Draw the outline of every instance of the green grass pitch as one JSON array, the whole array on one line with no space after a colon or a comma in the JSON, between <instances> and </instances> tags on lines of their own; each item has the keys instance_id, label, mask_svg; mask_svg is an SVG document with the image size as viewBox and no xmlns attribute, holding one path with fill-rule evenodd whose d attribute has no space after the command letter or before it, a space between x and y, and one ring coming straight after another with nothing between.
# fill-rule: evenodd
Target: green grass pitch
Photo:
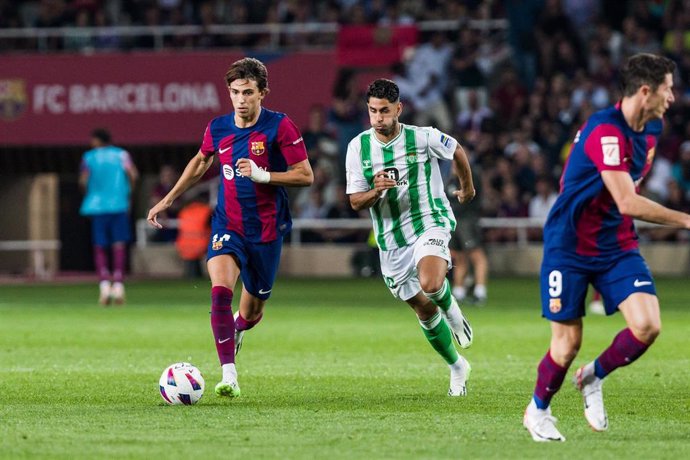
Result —
<instances>
[{"instance_id":1,"label":"green grass pitch","mask_svg":"<svg viewBox=\"0 0 690 460\"><path fill-rule=\"evenodd\" d=\"M568 380L552 403L566 444L536 444L521 426L522 413L532 393L537 364L548 346L549 326L540 316L536 279L499 279L491 281L488 306L463 308L475 329L475 344L464 353L474 367L467 398L447 398L448 370L425 340L410 309L390 296L382 280L278 280L262 324L247 334L238 362L242 397L237 400L218 399L212 391L220 376L208 315L209 283L201 281L132 282L128 287L128 304L120 309L96 306L96 285L30 285L0 286L0 458L244 458L690 458L690 293L687 280L659 280L658 285L664 327L656 345L635 364L611 374L603 388L611 426L607 433L592 433L583 417L580 397ZM158 379L164 367L176 361L190 361L202 370L207 392L197 406L165 406L158 392ZM590 360L606 347L623 325L622 317L586 317L584 344L575 366Z\"/></svg>"}]
</instances>

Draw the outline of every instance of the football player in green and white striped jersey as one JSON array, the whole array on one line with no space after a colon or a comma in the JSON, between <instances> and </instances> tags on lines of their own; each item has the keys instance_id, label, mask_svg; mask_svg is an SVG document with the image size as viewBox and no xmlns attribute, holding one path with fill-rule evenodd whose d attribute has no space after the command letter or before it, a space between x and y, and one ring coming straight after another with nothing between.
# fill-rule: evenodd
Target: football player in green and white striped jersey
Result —
<instances>
[{"instance_id":1,"label":"football player in green and white striped jersey","mask_svg":"<svg viewBox=\"0 0 690 460\"><path fill-rule=\"evenodd\" d=\"M463 149L455 139L434 128L403 125L398 121L402 108L398 86L388 79L379 79L370 84L366 95L371 128L361 133L349 143L346 162L347 190L354 210L369 209L373 220L375 236L380 251L381 267L385 282L394 296L408 303L415 311L427 340L449 365L451 374L449 396L462 396L466 394L466 384L470 371L470 366L466 359L459 355L453 343L453 336L461 348L468 348L472 342L472 330L451 293L446 274L451 264L450 252L448 248L451 231L455 228L456 222L446 195L438 164L438 159L453 160L460 182L460 189L453 193L461 203L471 200L475 194L469 163Z\"/></svg>"}]
</instances>

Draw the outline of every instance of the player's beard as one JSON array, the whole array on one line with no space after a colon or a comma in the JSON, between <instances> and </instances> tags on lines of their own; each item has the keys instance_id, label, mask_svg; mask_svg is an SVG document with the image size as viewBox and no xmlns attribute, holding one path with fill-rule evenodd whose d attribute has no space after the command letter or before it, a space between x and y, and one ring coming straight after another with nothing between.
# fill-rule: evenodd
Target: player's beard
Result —
<instances>
[{"instance_id":1,"label":"player's beard","mask_svg":"<svg viewBox=\"0 0 690 460\"><path fill-rule=\"evenodd\" d=\"M381 134L386 137L388 137L392 136L395 132L397 128L398 122L396 118L390 126L383 125L379 127L375 127L376 131L377 131Z\"/></svg>"}]
</instances>

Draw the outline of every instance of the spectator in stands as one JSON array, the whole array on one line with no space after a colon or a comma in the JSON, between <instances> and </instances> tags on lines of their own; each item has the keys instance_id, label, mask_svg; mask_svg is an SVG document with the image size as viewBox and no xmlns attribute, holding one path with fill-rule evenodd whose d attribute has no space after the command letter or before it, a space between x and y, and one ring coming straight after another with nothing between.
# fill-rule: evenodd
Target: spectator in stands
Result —
<instances>
[{"instance_id":1,"label":"spectator in stands","mask_svg":"<svg viewBox=\"0 0 690 460\"><path fill-rule=\"evenodd\" d=\"M679 161L673 166L672 173L673 179L677 182L686 198L690 199L690 141L686 141L681 145Z\"/></svg>"},{"instance_id":2,"label":"spectator in stands","mask_svg":"<svg viewBox=\"0 0 690 460\"><path fill-rule=\"evenodd\" d=\"M131 226L129 218L130 192L138 177L138 172L127 151L112 145L110 132L105 129L95 129L91 136L91 149L85 153L82 159L79 182L86 193L80 209L80 214L89 217L92 222L92 234L95 266L99 279L99 303L106 305L113 301L119 305L125 301L124 277L126 264L127 244L131 239ZM113 262L112 283L108 253L108 248L112 249Z\"/></svg>"},{"instance_id":3,"label":"spectator in stands","mask_svg":"<svg viewBox=\"0 0 690 460\"><path fill-rule=\"evenodd\" d=\"M545 220L558 195L555 191L553 185L551 178L546 176L541 176L537 178L535 187L536 189L536 193L530 200L528 208L528 216L532 218L539 218Z\"/></svg>"},{"instance_id":4,"label":"spectator in stands","mask_svg":"<svg viewBox=\"0 0 690 460\"><path fill-rule=\"evenodd\" d=\"M344 68L339 70L333 86L333 96L331 108L328 115L328 124L333 130L336 136L338 144L339 160L339 170L341 173L340 182L344 182L345 160L348 142L361 131L363 124L363 111L361 105L360 91L357 87L357 81L354 70Z\"/></svg>"}]
</instances>

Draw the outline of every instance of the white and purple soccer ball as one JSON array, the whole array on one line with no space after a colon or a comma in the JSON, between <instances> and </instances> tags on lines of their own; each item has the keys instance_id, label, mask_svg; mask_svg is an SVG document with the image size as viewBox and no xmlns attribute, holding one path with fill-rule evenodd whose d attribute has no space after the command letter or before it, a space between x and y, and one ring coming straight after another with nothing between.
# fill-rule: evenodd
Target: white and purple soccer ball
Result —
<instances>
[{"instance_id":1,"label":"white and purple soccer ball","mask_svg":"<svg viewBox=\"0 0 690 460\"><path fill-rule=\"evenodd\" d=\"M203 395L205 384L204 380L198 368L189 363L181 362L168 366L163 372L159 380L160 394L166 403L172 405L192 405L199 401Z\"/></svg>"}]
</instances>

